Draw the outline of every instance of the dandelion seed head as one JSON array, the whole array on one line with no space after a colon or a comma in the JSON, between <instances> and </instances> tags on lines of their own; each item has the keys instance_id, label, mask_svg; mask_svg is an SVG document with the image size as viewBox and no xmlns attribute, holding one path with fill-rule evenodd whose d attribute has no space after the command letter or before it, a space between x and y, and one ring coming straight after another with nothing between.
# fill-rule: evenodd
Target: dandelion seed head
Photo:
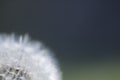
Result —
<instances>
[{"instance_id":1,"label":"dandelion seed head","mask_svg":"<svg viewBox=\"0 0 120 80\"><path fill-rule=\"evenodd\" d=\"M37 41L32 41L27 35L23 36L15 36L14 34L10 35L2 34L4 35L0 35L0 80L61 80L61 72L59 68L55 59L51 56L51 52L43 46L43 44ZM15 72L18 71L18 73Z\"/></svg>"}]
</instances>

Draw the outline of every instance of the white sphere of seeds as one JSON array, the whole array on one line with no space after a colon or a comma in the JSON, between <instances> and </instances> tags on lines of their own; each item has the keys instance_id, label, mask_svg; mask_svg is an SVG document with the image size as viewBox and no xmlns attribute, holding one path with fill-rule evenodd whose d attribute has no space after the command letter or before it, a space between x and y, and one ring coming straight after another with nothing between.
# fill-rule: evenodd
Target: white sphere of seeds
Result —
<instances>
[{"instance_id":1,"label":"white sphere of seeds","mask_svg":"<svg viewBox=\"0 0 120 80\"><path fill-rule=\"evenodd\" d=\"M22 36L16 37L13 35L7 35L3 34L5 35L0 35L0 80L61 80L61 73L57 65L56 66L56 62L50 54L51 52L45 48L42 44L42 43L34 41L29 41L31 40L27 37L29 36Z\"/></svg>"}]
</instances>

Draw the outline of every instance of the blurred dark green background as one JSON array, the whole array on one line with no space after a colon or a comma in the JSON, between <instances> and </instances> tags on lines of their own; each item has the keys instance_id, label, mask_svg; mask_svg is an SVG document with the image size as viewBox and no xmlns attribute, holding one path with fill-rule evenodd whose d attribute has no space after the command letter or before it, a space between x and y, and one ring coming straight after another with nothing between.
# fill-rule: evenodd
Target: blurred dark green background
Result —
<instances>
[{"instance_id":1,"label":"blurred dark green background","mask_svg":"<svg viewBox=\"0 0 120 80\"><path fill-rule=\"evenodd\" d=\"M26 33L30 35L33 39L42 41L47 46L54 52L60 64L61 68L63 72L63 80L120 80L120 35L120 9L119 0L1 0L0 3L0 32L3 33L11 33L13 32L17 34L24 34Z\"/></svg>"}]
</instances>

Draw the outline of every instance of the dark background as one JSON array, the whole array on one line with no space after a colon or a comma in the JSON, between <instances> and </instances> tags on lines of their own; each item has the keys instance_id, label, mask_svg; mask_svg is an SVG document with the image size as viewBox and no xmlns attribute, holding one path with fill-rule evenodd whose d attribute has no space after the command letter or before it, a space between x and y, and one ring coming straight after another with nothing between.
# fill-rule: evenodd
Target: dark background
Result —
<instances>
[{"instance_id":1,"label":"dark background","mask_svg":"<svg viewBox=\"0 0 120 80\"><path fill-rule=\"evenodd\" d=\"M104 61L112 61L116 60L119 61L120 54L120 5L119 0L1 0L0 3L0 32L3 33L11 33L13 32L17 34L25 34L25 33L29 34L32 38L36 40L40 40L45 43L45 45L51 48L59 60L61 64L61 65L66 64L77 64L89 62Z\"/></svg>"}]
</instances>

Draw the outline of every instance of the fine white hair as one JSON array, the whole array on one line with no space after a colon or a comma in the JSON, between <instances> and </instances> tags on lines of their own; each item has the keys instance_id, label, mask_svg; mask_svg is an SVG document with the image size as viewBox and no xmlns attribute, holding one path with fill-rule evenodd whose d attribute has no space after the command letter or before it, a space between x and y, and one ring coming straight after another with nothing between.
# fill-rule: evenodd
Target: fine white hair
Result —
<instances>
[{"instance_id":1,"label":"fine white hair","mask_svg":"<svg viewBox=\"0 0 120 80\"><path fill-rule=\"evenodd\" d=\"M4 66L2 65L13 66L18 67L25 70L30 77L31 80L61 80L61 72L56 61L52 55L51 57L51 51L50 51L47 49L46 48L42 43L38 41L34 41L30 40L30 39L27 35L21 36L15 36L14 34L10 35L5 34L1 34L0 37L0 68Z\"/></svg>"}]
</instances>

